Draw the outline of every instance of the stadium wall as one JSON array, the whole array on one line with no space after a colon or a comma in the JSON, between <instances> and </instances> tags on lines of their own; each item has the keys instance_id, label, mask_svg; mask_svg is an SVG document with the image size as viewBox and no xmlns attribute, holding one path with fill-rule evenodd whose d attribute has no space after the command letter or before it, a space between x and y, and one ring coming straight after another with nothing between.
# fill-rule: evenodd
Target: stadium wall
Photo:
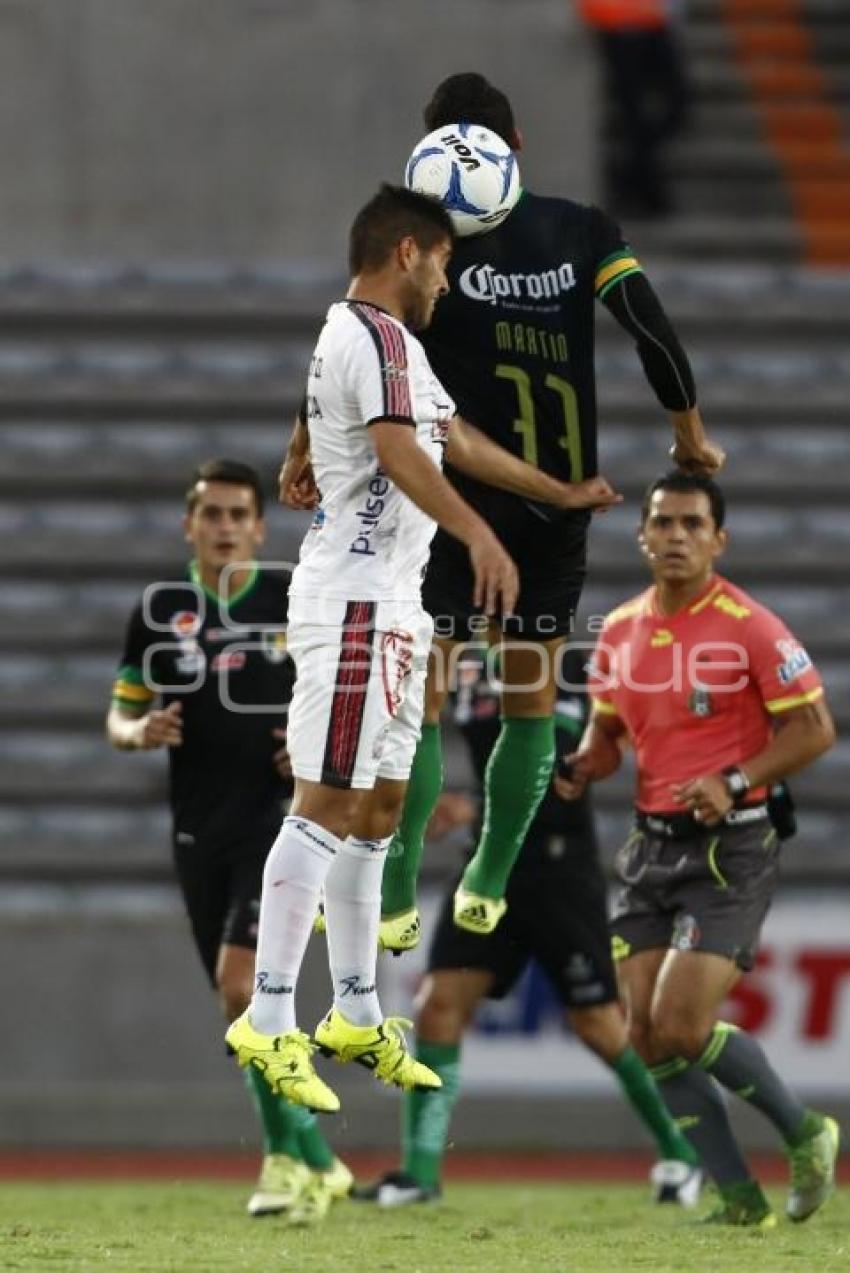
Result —
<instances>
[{"instance_id":1,"label":"stadium wall","mask_svg":"<svg viewBox=\"0 0 850 1273\"><path fill-rule=\"evenodd\" d=\"M144 0L0 0L0 74L5 92L0 121L0 257L6 261L108 258L138 260L340 258L350 215L382 179L399 179L412 142L422 131L420 109L437 81L455 70L479 69L510 93L520 120L535 120L522 166L527 181L590 198L594 61L564 0L464 0L369 0L367 21L361 0L314 0L307 6L271 0Z\"/></svg>"}]
</instances>

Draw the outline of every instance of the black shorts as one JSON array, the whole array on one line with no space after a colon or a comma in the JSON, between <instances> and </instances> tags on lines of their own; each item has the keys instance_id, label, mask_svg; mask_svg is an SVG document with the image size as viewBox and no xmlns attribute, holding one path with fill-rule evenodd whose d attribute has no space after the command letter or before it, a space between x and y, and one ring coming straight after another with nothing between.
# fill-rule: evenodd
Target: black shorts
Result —
<instances>
[{"instance_id":1,"label":"black shorts","mask_svg":"<svg viewBox=\"0 0 850 1273\"><path fill-rule=\"evenodd\" d=\"M589 855L584 845L559 857L564 845L564 837L551 837L546 845L534 846L534 860L521 861L513 871L506 891L507 911L495 931L487 936L465 932L453 923L453 894L458 880L445 897L429 952L428 972L469 969L489 971L495 979L487 997L504 998L533 957L544 971L562 1005L575 1009L614 1002L618 997L608 929L606 882L595 855ZM551 847L552 856L546 857L546 848Z\"/></svg>"},{"instance_id":2,"label":"black shorts","mask_svg":"<svg viewBox=\"0 0 850 1273\"><path fill-rule=\"evenodd\" d=\"M262 880L266 858L280 827L280 823L259 822L246 827L238 836L229 840L176 830L173 837L174 860L195 943L209 980L213 985L220 947L225 943L256 950Z\"/></svg>"},{"instance_id":3,"label":"black shorts","mask_svg":"<svg viewBox=\"0 0 850 1273\"><path fill-rule=\"evenodd\" d=\"M585 575L586 544L590 515L584 512L565 513L492 490L488 495L475 501L476 508L490 525L519 568L520 592L515 614L501 619L504 632L518 639L545 640L572 633ZM434 538L422 590L423 606L435 621L435 636L460 641L483 638L488 626L472 605L473 579L467 548L458 540L439 529Z\"/></svg>"},{"instance_id":4,"label":"black shorts","mask_svg":"<svg viewBox=\"0 0 850 1273\"><path fill-rule=\"evenodd\" d=\"M734 961L743 971L753 967L762 926L776 889L779 866L779 845L776 833L767 818L745 825L708 828L686 839L672 840L635 828L616 857L616 871L622 885L615 899L611 926L615 956L619 960L650 948L667 947L718 954Z\"/></svg>"}]
</instances>

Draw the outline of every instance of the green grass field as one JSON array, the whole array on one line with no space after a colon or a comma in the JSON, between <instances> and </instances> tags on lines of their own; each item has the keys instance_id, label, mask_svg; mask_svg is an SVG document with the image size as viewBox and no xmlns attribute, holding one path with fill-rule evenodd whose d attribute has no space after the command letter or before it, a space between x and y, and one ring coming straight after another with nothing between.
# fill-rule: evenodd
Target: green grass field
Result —
<instances>
[{"instance_id":1,"label":"green grass field","mask_svg":"<svg viewBox=\"0 0 850 1273\"><path fill-rule=\"evenodd\" d=\"M0 1269L62 1272L108 1269L128 1273L332 1273L442 1273L544 1271L563 1273L626 1273L630 1270L677 1273L716 1270L726 1273L806 1273L850 1270L850 1191L843 1189L814 1220L798 1228L784 1222L769 1234L701 1227L690 1213L649 1206L645 1188L620 1185L528 1184L450 1184L442 1205L380 1212L367 1204L339 1203L320 1229L292 1230L279 1217L253 1221L243 1213L246 1187L227 1183L146 1183L0 1185ZM772 1193L778 1208L782 1195Z\"/></svg>"}]
</instances>

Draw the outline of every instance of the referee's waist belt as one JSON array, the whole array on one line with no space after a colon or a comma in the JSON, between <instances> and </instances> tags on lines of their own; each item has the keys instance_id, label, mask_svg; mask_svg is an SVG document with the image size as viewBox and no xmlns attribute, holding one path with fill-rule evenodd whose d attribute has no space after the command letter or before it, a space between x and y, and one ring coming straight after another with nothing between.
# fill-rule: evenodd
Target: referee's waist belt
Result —
<instances>
[{"instance_id":1,"label":"referee's waist belt","mask_svg":"<svg viewBox=\"0 0 850 1273\"><path fill-rule=\"evenodd\" d=\"M682 813L664 814L649 813L635 809L635 825L641 830L672 839L685 839L711 832L714 828L697 821L691 814ZM739 826L757 822L768 818L768 810L766 802L729 811L717 825Z\"/></svg>"}]
</instances>

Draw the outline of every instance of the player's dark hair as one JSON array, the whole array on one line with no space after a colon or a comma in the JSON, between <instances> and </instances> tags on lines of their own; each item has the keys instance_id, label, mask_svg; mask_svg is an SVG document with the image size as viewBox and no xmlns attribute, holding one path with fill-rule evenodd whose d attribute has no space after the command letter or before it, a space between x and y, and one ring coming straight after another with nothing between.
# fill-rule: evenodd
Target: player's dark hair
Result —
<instances>
[{"instance_id":1,"label":"player's dark hair","mask_svg":"<svg viewBox=\"0 0 850 1273\"><path fill-rule=\"evenodd\" d=\"M358 213L351 228L349 242L349 268L352 276L366 271L380 269L403 238L411 236L421 250L426 252L443 240L453 241L453 228L449 215L434 198L384 183L376 194Z\"/></svg>"},{"instance_id":2,"label":"player's dark hair","mask_svg":"<svg viewBox=\"0 0 850 1273\"><path fill-rule=\"evenodd\" d=\"M483 126L498 134L510 147L513 143L516 132L513 110L507 96L488 82L484 76L473 72L453 74L437 86L430 101L423 110L423 118L429 132L449 124L465 122Z\"/></svg>"},{"instance_id":3,"label":"player's dark hair","mask_svg":"<svg viewBox=\"0 0 850 1273\"><path fill-rule=\"evenodd\" d=\"M714 480L707 476L689 473L676 469L667 472L653 481L647 489L644 495L641 508L641 525L644 524L649 514L651 499L655 492L660 490L678 493L687 493L702 492L708 499L716 529L720 530L724 526L726 511L725 498L720 488Z\"/></svg>"},{"instance_id":4,"label":"player's dark hair","mask_svg":"<svg viewBox=\"0 0 850 1273\"><path fill-rule=\"evenodd\" d=\"M186 491L186 509L191 513L200 499L200 494L197 488L200 482L221 482L250 488L253 492L257 516L262 517L264 509L264 496L260 477L254 468L241 462L223 458L212 458L201 464L196 471Z\"/></svg>"}]
</instances>

